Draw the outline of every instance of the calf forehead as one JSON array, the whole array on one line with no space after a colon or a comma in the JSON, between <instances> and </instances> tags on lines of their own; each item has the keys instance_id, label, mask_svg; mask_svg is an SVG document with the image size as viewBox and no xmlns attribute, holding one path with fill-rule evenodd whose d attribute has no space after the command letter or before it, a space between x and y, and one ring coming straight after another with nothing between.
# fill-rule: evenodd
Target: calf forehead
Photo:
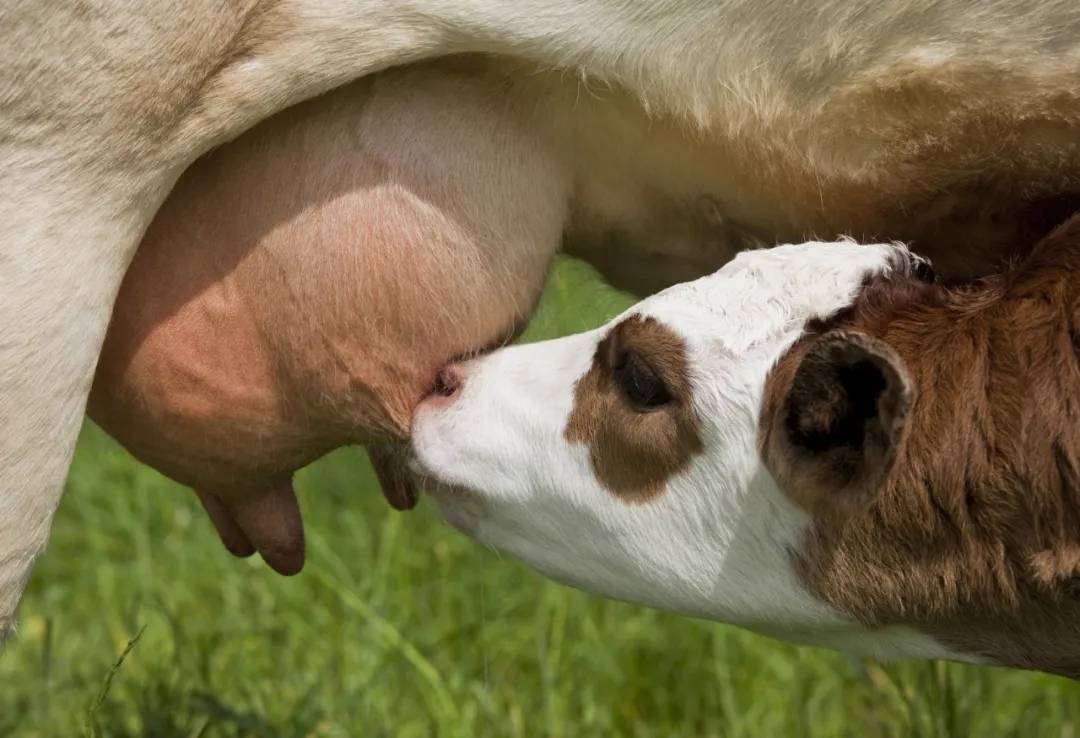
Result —
<instances>
[{"instance_id":1,"label":"calf forehead","mask_svg":"<svg viewBox=\"0 0 1080 738\"><path fill-rule=\"evenodd\" d=\"M894 270L909 256L902 246L887 244L865 245L842 241L829 243L812 242L744 252L715 274L668 289L640 303L634 312L662 321L692 345L704 340L712 344L719 343L734 351L744 350L789 328L799 328L808 318L824 316L848 305L869 276Z\"/></svg>"}]
</instances>

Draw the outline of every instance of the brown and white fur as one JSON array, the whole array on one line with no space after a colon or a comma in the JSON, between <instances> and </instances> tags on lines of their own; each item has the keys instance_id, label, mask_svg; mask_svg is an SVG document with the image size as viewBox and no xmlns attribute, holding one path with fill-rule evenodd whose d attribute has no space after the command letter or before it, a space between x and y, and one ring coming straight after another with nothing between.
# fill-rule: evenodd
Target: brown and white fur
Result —
<instances>
[{"instance_id":1,"label":"brown and white fur","mask_svg":"<svg viewBox=\"0 0 1080 738\"><path fill-rule=\"evenodd\" d=\"M394 65L479 52L511 88L527 89L548 120L566 123L562 149L583 163L572 202L584 230L637 232L642 244L672 221L663 214L688 212L709 227L721 220L766 241L846 231L862 236L915 239L920 248L969 242L980 250L935 254L944 268L982 270L1042 219L1044 207L1076 192L1080 7L1064 0L1025 5L954 0L870 4L831 0L795 6L744 0L676 0L644 4L554 0L508 3L485 0L282 0L225 5L198 0L143 3L135 14L126 3L67 4L18 0L3 10L0 37L5 73L0 86L0 414L0 632L7 632L32 563L45 545L115 296L138 242L178 176L200 154L291 104ZM664 247L701 271L715 262L697 257L699 240ZM614 266L640 260L647 276L672 254L647 251L634 260L598 254ZM653 282L632 273L625 278L651 289Z\"/></svg>"},{"instance_id":2,"label":"brown and white fur","mask_svg":"<svg viewBox=\"0 0 1080 738\"><path fill-rule=\"evenodd\" d=\"M668 289L594 331L550 342L509 348L446 370L441 392L419 406L412 431L417 464L448 520L482 542L516 554L545 573L590 590L674 611L738 624L777 637L884 657L942 657L1034 669L1080 678L1080 270L1080 215L1039 243L1031 256L1006 273L950 287L930 278L926 265L900 245L801 244L743 253L714 275Z\"/></svg>"}]
</instances>

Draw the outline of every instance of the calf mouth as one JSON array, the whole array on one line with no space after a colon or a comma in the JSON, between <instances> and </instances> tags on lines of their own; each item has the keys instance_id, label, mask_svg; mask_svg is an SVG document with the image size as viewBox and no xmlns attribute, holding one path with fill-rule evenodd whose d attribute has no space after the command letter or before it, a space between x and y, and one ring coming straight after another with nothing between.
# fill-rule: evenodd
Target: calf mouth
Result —
<instances>
[{"instance_id":1,"label":"calf mouth","mask_svg":"<svg viewBox=\"0 0 1080 738\"><path fill-rule=\"evenodd\" d=\"M444 480L436 473L426 467L419 459L415 452L411 452L407 464L408 472L418 488L424 493L436 498L462 498L472 495L471 491L466 487Z\"/></svg>"},{"instance_id":2,"label":"calf mouth","mask_svg":"<svg viewBox=\"0 0 1080 738\"><path fill-rule=\"evenodd\" d=\"M456 483L447 481L423 465L414 452L409 462L409 470L420 489L435 501L444 520L451 526L467 536L475 538L481 521L485 516L486 506L481 496L473 489Z\"/></svg>"}]
</instances>

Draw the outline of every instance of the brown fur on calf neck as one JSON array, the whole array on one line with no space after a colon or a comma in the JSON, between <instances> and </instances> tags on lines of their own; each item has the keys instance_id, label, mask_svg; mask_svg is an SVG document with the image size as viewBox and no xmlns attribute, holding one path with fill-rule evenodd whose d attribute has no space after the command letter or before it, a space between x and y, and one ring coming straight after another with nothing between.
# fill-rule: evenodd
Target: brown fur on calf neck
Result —
<instances>
[{"instance_id":1,"label":"brown fur on calf neck","mask_svg":"<svg viewBox=\"0 0 1080 738\"><path fill-rule=\"evenodd\" d=\"M1001 664L1080 677L1080 216L1076 216L1043 240L1020 266L1010 272L956 288L905 279L878 279L868 284L853 305L826 320L814 322L768 378L761 445L767 464L789 494L806 506L807 493L771 441L802 357L826 334L853 330L888 345L903 362L914 388L914 399L890 469L861 504L813 504L814 522L794 562L804 583L817 596L871 626L898 623L916 626L952 648Z\"/></svg>"}]
</instances>

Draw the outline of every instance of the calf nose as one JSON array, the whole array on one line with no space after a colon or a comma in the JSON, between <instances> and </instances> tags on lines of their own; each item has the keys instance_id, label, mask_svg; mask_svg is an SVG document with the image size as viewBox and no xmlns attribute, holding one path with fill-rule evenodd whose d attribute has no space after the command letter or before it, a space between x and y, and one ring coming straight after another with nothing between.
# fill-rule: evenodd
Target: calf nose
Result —
<instances>
[{"instance_id":1,"label":"calf nose","mask_svg":"<svg viewBox=\"0 0 1080 738\"><path fill-rule=\"evenodd\" d=\"M454 396L461 388L464 382L466 371L464 366L460 364L452 363L440 369L437 375L433 391L437 395L448 398Z\"/></svg>"}]
</instances>

